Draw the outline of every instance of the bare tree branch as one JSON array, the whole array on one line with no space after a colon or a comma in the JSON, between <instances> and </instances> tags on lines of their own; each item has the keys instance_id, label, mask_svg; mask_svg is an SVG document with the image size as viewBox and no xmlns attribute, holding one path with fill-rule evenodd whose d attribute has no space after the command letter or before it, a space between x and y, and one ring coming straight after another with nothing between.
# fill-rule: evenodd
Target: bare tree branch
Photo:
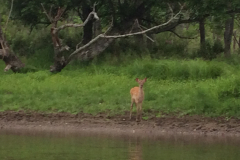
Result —
<instances>
[{"instance_id":1,"label":"bare tree branch","mask_svg":"<svg viewBox=\"0 0 240 160\"><path fill-rule=\"evenodd\" d=\"M63 29L67 27L83 27L89 22L92 17L96 19L97 20L99 20L99 18L96 12L95 11L95 7L97 4L98 3L94 3L93 7L93 11L90 13L89 14L85 21L81 24L66 24L59 27L57 27L57 24L65 10L65 8L60 8L59 6L57 13L55 17L53 19L53 15L51 13L47 13L46 9L44 8L43 4L41 4L43 8L44 12L50 21L52 25L51 30L51 35L54 47L54 51L55 55L54 60L55 58L55 64L49 67L51 68L50 71L61 71L61 69L67 65L67 62L65 57L61 55L61 52L65 50L69 50L69 47L67 46L62 46L62 44L59 38L58 37L58 32ZM79 43L76 47L78 48Z\"/></svg>"},{"instance_id":2,"label":"bare tree branch","mask_svg":"<svg viewBox=\"0 0 240 160\"><path fill-rule=\"evenodd\" d=\"M168 30L177 36L178 37L182 39L194 39L198 37L199 36L191 37L187 37L179 35L179 34L172 30Z\"/></svg>"},{"instance_id":3,"label":"bare tree branch","mask_svg":"<svg viewBox=\"0 0 240 160\"><path fill-rule=\"evenodd\" d=\"M96 5L98 5L97 1L96 3L95 1L93 7L93 12L96 12Z\"/></svg>"},{"instance_id":4,"label":"bare tree branch","mask_svg":"<svg viewBox=\"0 0 240 160\"><path fill-rule=\"evenodd\" d=\"M146 35L146 34L152 31L172 24L172 23L176 23L176 18L178 22L179 21L181 12L184 6L180 5L180 9L179 12L174 15L173 10L169 4L169 7L171 12L171 16L168 21L164 23L150 28L144 29L139 24L138 20L135 20L134 26L135 25L141 31L137 31L133 33L121 34L114 34L119 32L113 28L113 18L112 16L112 21L110 25L107 30L103 33L99 34L86 44L78 48L78 44L75 51L71 53L68 57L61 56L60 52L62 51L62 47L61 44L54 47L55 53L55 60L54 65L50 66L50 71L53 72L57 71L58 72L62 70L76 55L81 58L83 59L87 59L88 58L93 57L102 52L114 39L121 38L138 35L144 35L149 39L152 41L155 41ZM57 27L57 21L58 21L60 17L56 17L52 20L55 25L51 28L52 30L51 34L52 34L53 41L54 43L57 38L57 33L61 30L68 27L84 27L92 17L96 19L96 20L100 20L95 10L96 2L93 7L93 11L89 14L85 21L81 24L66 24L59 27ZM57 15L62 15L58 13Z\"/></svg>"},{"instance_id":5,"label":"bare tree branch","mask_svg":"<svg viewBox=\"0 0 240 160\"><path fill-rule=\"evenodd\" d=\"M113 16L112 16L110 25L107 29L103 34L105 34L105 35L112 29L113 25ZM82 44L82 41L76 45L76 51L78 49L80 44Z\"/></svg>"},{"instance_id":6,"label":"bare tree branch","mask_svg":"<svg viewBox=\"0 0 240 160\"><path fill-rule=\"evenodd\" d=\"M92 11L88 16L84 22L85 23L79 24L66 24L61 26L57 28L55 28L55 33L56 33L63 29L67 27L76 27L74 28L79 27L84 27L88 22L92 16L97 20L99 20L99 18L96 12Z\"/></svg>"},{"instance_id":7,"label":"bare tree branch","mask_svg":"<svg viewBox=\"0 0 240 160\"><path fill-rule=\"evenodd\" d=\"M8 24L9 18L10 18L13 6L13 2L14 0L11 1L11 6L9 14L7 21L5 25L5 31L6 29Z\"/></svg>"},{"instance_id":8,"label":"bare tree branch","mask_svg":"<svg viewBox=\"0 0 240 160\"><path fill-rule=\"evenodd\" d=\"M63 8L59 7L58 6L58 11L56 17L55 15L54 21L56 22L60 20L62 15L64 12L66 8L67 7L61 7Z\"/></svg>"},{"instance_id":9,"label":"bare tree branch","mask_svg":"<svg viewBox=\"0 0 240 160\"><path fill-rule=\"evenodd\" d=\"M100 38L113 39L122 38L132 36L146 34L146 33L159 28L163 26L165 26L172 22L175 19L180 15L182 10L184 6L185 5L181 5L180 9L178 13L174 15L173 13L171 17L167 22L166 22L162 24L155 26L145 30L133 33L124 34L122 35L105 35L105 33L101 34L100 34L90 41L90 42L83 46L77 49L71 54L70 54L68 62L69 61L70 61L72 57L79 53L81 51L88 47L95 42Z\"/></svg>"},{"instance_id":10,"label":"bare tree branch","mask_svg":"<svg viewBox=\"0 0 240 160\"><path fill-rule=\"evenodd\" d=\"M108 28L104 33L105 35L112 29L113 25L113 17L112 17L110 26Z\"/></svg>"},{"instance_id":11,"label":"bare tree branch","mask_svg":"<svg viewBox=\"0 0 240 160\"><path fill-rule=\"evenodd\" d=\"M52 7L51 5L50 11L48 14L43 4L42 2L41 4L44 11L43 14L44 12L51 23L52 23L53 19L52 20L51 13L50 12L52 11Z\"/></svg>"},{"instance_id":12,"label":"bare tree branch","mask_svg":"<svg viewBox=\"0 0 240 160\"><path fill-rule=\"evenodd\" d=\"M145 35L150 41L155 42L153 39L146 34ZM144 26L139 24L139 27L145 29L146 29L148 28Z\"/></svg>"},{"instance_id":13,"label":"bare tree branch","mask_svg":"<svg viewBox=\"0 0 240 160\"><path fill-rule=\"evenodd\" d=\"M51 17L53 5L51 5L48 15Z\"/></svg>"},{"instance_id":14,"label":"bare tree branch","mask_svg":"<svg viewBox=\"0 0 240 160\"><path fill-rule=\"evenodd\" d=\"M88 43L85 45L77 49L71 54L70 54L69 58L69 62L70 62L71 58L84 49L88 47L100 38L105 34L101 34L97 36Z\"/></svg>"},{"instance_id":15,"label":"bare tree branch","mask_svg":"<svg viewBox=\"0 0 240 160\"><path fill-rule=\"evenodd\" d=\"M159 28L163 26L166 26L167 25L180 15L180 14L182 10L183 6L181 6L181 8L179 12L173 16L166 22L162 24L152 27L143 31L133 33L121 35L111 36L101 35L101 37L106 38L113 38L117 39L115 38L120 38L132 36L137 35L144 34L151 31Z\"/></svg>"},{"instance_id":16,"label":"bare tree branch","mask_svg":"<svg viewBox=\"0 0 240 160\"><path fill-rule=\"evenodd\" d=\"M168 3L167 3L170 11L171 13L171 18L169 19L173 18L174 14L173 10L170 4ZM181 6L180 3L179 5Z\"/></svg>"},{"instance_id":17,"label":"bare tree branch","mask_svg":"<svg viewBox=\"0 0 240 160\"><path fill-rule=\"evenodd\" d=\"M240 43L237 39L236 35L233 35L234 39L238 45L240 49Z\"/></svg>"},{"instance_id":18,"label":"bare tree branch","mask_svg":"<svg viewBox=\"0 0 240 160\"><path fill-rule=\"evenodd\" d=\"M240 26L240 24L239 19L236 18L235 20L237 21L235 21L239 28Z\"/></svg>"},{"instance_id":19,"label":"bare tree branch","mask_svg":"<svg viewBox=\"0 0 240 160\"><path fill-rule=\"evenodd\" d=\"M137 19L136 21L137 26L142 32L143 30L141 26L138 21ZM143 35L148 39L153 42L156 42L146 34ZM146 29L146 28L145 27L145 29Z\"/></svg>"}]
</instances>

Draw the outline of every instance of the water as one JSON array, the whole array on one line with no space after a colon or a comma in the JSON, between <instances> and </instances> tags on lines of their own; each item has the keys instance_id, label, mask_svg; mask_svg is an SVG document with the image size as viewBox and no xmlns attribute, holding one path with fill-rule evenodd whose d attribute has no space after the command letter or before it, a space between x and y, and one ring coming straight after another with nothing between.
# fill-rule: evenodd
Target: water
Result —
<instances>
[{"instance_id":1,"label":"water","mask_svg":"<svg viewBox=\"0 0 240 160\"><path fill-rule=\"evenodd\" d=\"M93 134L72 134L47 132L24 132L2 131L0 129L0 160L240 160L240 140L236 138L197 137L187 136L183 137L177 136L165 136L148 138L144 138L125 136L116 136Z\"/></svg>"}]
</instances>

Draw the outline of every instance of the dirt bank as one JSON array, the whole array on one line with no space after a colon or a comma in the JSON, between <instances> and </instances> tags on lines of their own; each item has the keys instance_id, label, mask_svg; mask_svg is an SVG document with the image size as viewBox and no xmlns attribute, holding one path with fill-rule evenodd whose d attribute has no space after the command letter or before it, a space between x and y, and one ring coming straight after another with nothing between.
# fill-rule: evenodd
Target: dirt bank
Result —
<instances>
[{"instance_id":1,"label":"dirt bank","mask_svg":"<svg viewBox=\"0 0 240 160\"><path fill-rule=\"evenodd\" d=\"M29 130L39 130L56 131L79 132L92 132L111 134L109 133L118 134L122 134L138 136L155 136L167 134L192 135L203 135L226 136L235 136L240 137L240 119L229 119L218 117L220 118L210 118L199 116L188 116L178 117L174 116L166 115L160 118L152 117L147 120L143 120L140 122L135 122L134 118L130 121L128 118L128 112L124 115L117 116L111 117L104 114L99 114L95 116L90 115L81 113L74 115L67 113L52 113L50 114L34 112L25 112L21 111L17 112L13 111L7 111L3 112L0 112L0 130L12 129Z\"/></svg>"}]
</instances>

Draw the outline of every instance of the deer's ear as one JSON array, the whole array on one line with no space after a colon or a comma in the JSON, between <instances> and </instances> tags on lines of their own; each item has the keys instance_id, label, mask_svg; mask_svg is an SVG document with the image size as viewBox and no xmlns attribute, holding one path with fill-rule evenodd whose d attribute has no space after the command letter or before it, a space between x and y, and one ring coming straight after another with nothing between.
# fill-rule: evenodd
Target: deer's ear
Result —
<instances>
[{"instance_id":1,"label":"deer's ear","mask_svg":"<svg viewBox=\"0 0 240 160\"><path fill-rule=\"evenodd\" d=\"M147 77L143 79L145 80L144 81L146 82L147 81Z\"/></svg>"},{"instance_id":2,"label":"deer's ear","mask_svg":"<svg viewBox=\"0 0 240 160\"><path fill-rule=\"evenodd\" d=\"M137 77L136 79L137 83L139 80Z\"/></svg>"}]
</instances>

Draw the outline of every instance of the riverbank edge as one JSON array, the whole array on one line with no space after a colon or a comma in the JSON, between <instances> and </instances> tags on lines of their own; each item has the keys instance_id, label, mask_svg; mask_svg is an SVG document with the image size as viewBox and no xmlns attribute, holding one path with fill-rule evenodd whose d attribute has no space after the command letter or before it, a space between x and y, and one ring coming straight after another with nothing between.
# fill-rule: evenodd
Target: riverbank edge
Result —
<instances>
[{"instance_id":1,"label":"riverbank edge","mask_svg":"<svg viewBox=\"0 0 240 160\"><path fill-rule=\"evenodd\" d=\"M180 117L172 115L162 115L162 117L157 117L153 116L148 118L148 120L143 120L140 122L135 122L135 117L129 120L129 115L127 112L123 115L108 116L108 114L100 113L94 116L89 114L81 113L76 114L64 113L44 113L32 111L4 111L0 113L0 130L45 131L51 132L78 133L89 133L111 135L122 135L138 137L155 137L165 135L181 135L204 136L233 137L240 137L240 120L235 118L225 119L227 118L221 117L211 118L197 115L193 116L186 115Z\"/></svg>"}]
</instances>

